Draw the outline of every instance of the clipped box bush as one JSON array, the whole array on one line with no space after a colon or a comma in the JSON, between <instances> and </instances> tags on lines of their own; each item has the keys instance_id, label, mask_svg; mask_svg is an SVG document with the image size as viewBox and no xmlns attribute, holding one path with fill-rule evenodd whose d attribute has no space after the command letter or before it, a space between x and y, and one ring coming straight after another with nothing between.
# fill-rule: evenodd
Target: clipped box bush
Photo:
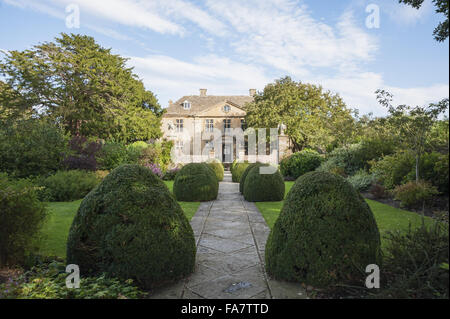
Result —
<instances>
[{"instance_id":1,"label":"clipped box bush","mask_svg":"<svg viewBox=\"0 0 450 319\"><path fill-rule=\"evenodd\" d=\"M208 201L216 199L218 194L219 183L213 170L205 163L191 163L186 165L177 173L174 181L173 190L176 199L180 201Z\"/></svg>"},{"instance_id":2,"label":"clipped box bush","mask_svg":"<svg viewBox=\"0 0 450 319\"><path fill-rule=\"evenodd\" d=\"M216 176L218 181L222 181L224 177L224 167L222 163L222 162L217 159L211 159L206 162L206 164L211 168L212 168Z\"/></svg>"},{"instance_id":3,"label":"clipped box bush","mask_svg":"<svg viewBox=\"0 0 450 319\"><path fill-rule=\"evenodd\" d=\"M322 164L322 158L319 153L310 149L306 149L299 152L295 153L290 156L283 159L280 163L280 171L284 177L288 177L295 180L300 176L308 172L313 171Z\"/></svg>"},{"instance_id":4,"label":"clipped box bush","mask_svg":"<svg viewBox=\"0 0 450 319\"><path fill-rule=\"evenodd\" d=\"M234 182L239 183L242 175L245 170L245 169L251 164L246 161L244 162L236 162L231 172L232 174L232 182Z\"/></svg>"},{"instance_id":5,"label":"clipped box bush","mask_svg":"<svg viewBox=\"0 0 450 319\"><path fill-rule=\"evenodd\" d=\"M46 201L69 201L81 199L100 183L101 179L96 173L78 170L73 170L69 171L59 171L53 175L39 181L38 184L44 188L40 190L39 195L40 199Z\"/></svg>"},{"instance_id":6,"label":"clipped box bush","mask_svg":"<svg viewBox=\"0 0 450 319\"><path fill-rule=\"evenodd\" d=\"M38 200L35 187L27 180L10 180L7 175L0 173L0 267L7 266L21 265L29 253L33 252L35 240L44 221L46 216L46 212L45 205Z\"/></svg>"},{"instance_id":7,"label":"clipped box bush","mask_svg":"<svg viewBox=\"0 0 450 319\"><path fill-rule=\"evenodd\" d=\"M266 246L266 269L269 275L277 279L304 283L318 287L323 287L346 282L364 284L365 276L364 270L368 264L381 264L379 231L372 212L360 194L343 178L334 174L322 172L310 172L298 178L286 197L280 214L268 238Z\"/></svg>"},{"instance_id":8,"label":"clipped box bush","mask_svg":"<svg viewBox=\"0 0 450 319\"><path fill-rule=\"evenodd\" d=\"M252 168L256 166L260 166L263 165L262 163L258 162L256 163L252 163L248 166L247 167L242 174L240 179L239 186L239 190L242 195L244 191L244 186L245 180L249 172Z\"/></svg>"},{"instance_id":9,"label":"clipped box bush","mask_svg":"<svg viewBox=\"0 0 450 319\"><path fill-rule=\"evenodd\" d=\"M70 229L67 246L67 263L78 264L83 274L106 273L112 276L127 279L133 279L142 287L146 289L179 279L191 273L194 269L196 248L192 229L182 209L162 180L155 176L149 169L136 165L123 165L112 171L97 188L88 194L82 202Z\"/></svg>"},{"instance_id":10,"label":"clipped box bush","mask_svg":"<svg viewBox=\"0 0 450 319\"><path fill-rule=\"evenodd\" d=\"M232 173L234 168L238 162L237 159L234 159L231 165L230 166L230 172Z\"/></svg>"},{"instance_id":11,"label":"clipped box bush","mask_svg":"<svg viewBox=\"0 0 450 319\"><path fill-rule=\"evenodd\" d=\"M285 186L283 178L281 174L277 169L275 173L269 174L262 174L259 169L263 166L269 166L267 165L255 165L248 173L245 179L243 193L245 200L252 202L269 201L279 201L283 200L285 192Z\"/></svg>"}]
</instances>

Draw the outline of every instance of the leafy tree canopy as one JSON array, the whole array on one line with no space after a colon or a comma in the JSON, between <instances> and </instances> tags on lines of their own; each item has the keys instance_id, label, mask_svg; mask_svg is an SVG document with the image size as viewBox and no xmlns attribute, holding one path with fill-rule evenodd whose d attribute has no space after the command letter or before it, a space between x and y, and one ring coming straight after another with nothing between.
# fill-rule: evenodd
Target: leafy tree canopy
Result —
<instances>
[{"instance_id":1,"label":"leafy tree canopy","mask_svg":"<svg viewBox=\"0 0 450 319\"><path fill-rule=\"evenodd\" d=\"M255 95L254 102L247 104L247 122L249 127L270 128L285 126L284 132L291 140L294 146L294 151L299 151L306 147L318 148L324 150L328 144L337 142L345 143L353 133L355 123L351 110L346 108L345 104L338 94L334 95L318 86L293 81L290 77L285 77L267 85L262 93Z\"/></svg>"},{"instance_id":2,"label":"leafy tree canopy","mask_svg":"<svg viewBox=\"0 0 450 319\"><path fill-rule=\"evenodd\" d=\"M386 107L389 113L388 124L397 130L399 139L405 149L409 149L414 153L416 160L416 181L418 182L420 178L419 165L421 157L425 152L431 139L431 135L433 128L436 124L439 116L447 110L449 106L449 98L444 99L437 103L432 103L427 106L417 106L413 107L406 105L392 106L393 95L384 90L377 90L377 99L380 104Z\"/></svg>"},{"instance_id":3,"label":"leafy tree canopy","mask_svg":"<svg viewBox=\"0 0 450 319\"><path fill-rule=\"evenodd\" d=\"M449 36L449 0L432 0L436 8L436 13L441 13L445 15L446 19L438 24L433 33L434 37L436 41L441 42L445 41ZM423 5L424 0L399 0L399 3L403 3L411 6L416 9L418 9Z\"/></svg>"},{"instance_id":4,"label":"leafy tree canopy","mask_svg":"<svg viewBox=\"0 0 450 319\"><path fill-rule=\"evenodd\" d=\"M93 37L63 33L54 41L37 45L26 51L9 51L0 62L0 73L4 76L5 82L0 83L0 116L9 116L26 112L42 117L46 116L59 123L65 130L73 135L80 135L89 137L110 138L126 142L153 138L161 136L159 121L162 110L154 94L144 88L143 84L126 64L127 59L111 53L111 49L106 49L97 44Z\"/></svg>"}]
</instances>

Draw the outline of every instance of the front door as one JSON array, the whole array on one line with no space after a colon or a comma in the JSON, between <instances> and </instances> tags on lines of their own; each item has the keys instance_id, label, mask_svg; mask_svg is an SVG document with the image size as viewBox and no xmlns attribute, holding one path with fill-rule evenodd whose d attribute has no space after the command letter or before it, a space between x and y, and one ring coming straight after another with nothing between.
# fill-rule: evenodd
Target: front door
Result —
<instances>
[{"instance_id":1,"label":"front door","mask_svg":"<svg viewBox=\"0 0 450 319\"><path fill-rule=\"evenodd\" d=\"M231 163L232 161L232 144L223 143L222 146L222 158L223 156L222 162L225 163Z\"/></svg>"}]
</instances>

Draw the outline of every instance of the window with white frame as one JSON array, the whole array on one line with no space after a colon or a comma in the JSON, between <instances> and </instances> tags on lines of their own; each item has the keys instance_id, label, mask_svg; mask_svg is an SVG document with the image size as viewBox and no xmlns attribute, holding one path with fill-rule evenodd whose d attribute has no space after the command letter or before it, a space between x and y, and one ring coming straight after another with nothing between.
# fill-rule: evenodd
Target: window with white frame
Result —
<instances>
[{"instance_id":1,"label":"window with white frame","mask_svg":"<svg viewBox=\"0 0 450 319\"><path fill-rule=\"evenodd\" d=\"M247 128L247 127L245 119L241 119L241 128L244 132Z\"/></svg>"},{"instance_id":2,"label":"window with white frame","mask_svg":"<svg viewBox=\"0 0 450 319\"><path fill-rule=\"evenodd\" d=\"M205 122L205 131L208 132L213 132L214 128L214 123L213 119L206 119Z\"/></svg>"},{"instance_id":3,"label":"window with white frame","mask_svg":"<svg viewBox=\"0 0 450 319\"><path fill-rule=\"evenodd\" d=\"M184 125L183 120L184 119L176 119L176 124L175 122L176 128L176 132L183 132Z\"/></svg>"},{"instance_id":4,"label":"window with white frame","mask_svg":"<svg viewBox=\"0 0 450 319\"><path fill-rule=\"evenodd\" d=\"M190 102L186 100L186 101L183 102L183 107L186 111L187 110L191 108L191 104Z\"/></svg>"},{"instance_id":5,"label":"window with white frame","mask_svg":"<svg viewBox=\"0 0 450 319\"><path fill-rule=\"evenodd\" d=\"M183 141L176 141L175 145L175 149L179 151L183 150L183 146L184 147Z\"/></svg>"},{"instance_id":6,"label":"window with white frame","mask_svg":"<svg viewBox=\"0 0 450 319\"><path fill-rule=\"evenodd\" d=\"M225 105L223 108L224 112L226 112L226 113L230 111L231 107L229 105Z\"/></svg>"},{"instance_id":7,"label":"window with white frame","mask_svg":"<svg viewBox=\"0 0 450 319\"><path fill-rule=\"evenodd\" d=\"M223 122L224 131L229 131L231 128L231 119L224 119Z\"/></svg>"}]
</instances>

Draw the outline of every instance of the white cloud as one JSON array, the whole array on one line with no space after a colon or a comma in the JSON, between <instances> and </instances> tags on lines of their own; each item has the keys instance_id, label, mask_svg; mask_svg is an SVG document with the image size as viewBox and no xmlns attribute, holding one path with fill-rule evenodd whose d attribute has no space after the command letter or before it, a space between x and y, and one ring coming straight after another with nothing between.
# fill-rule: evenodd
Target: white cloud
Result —
<instances>
[{"instance_id":1,"label":"white cloud","mask_svg":"<svg viewBox=\"0 0 450 319\"><path fill-rule=\"evenodd\" d=\"M61 19L65 19L64 6L70 3L80 4L82 25L98 32L120 40L129 40L128 36L106 26L113 23L173 36L172 41L178 41L180 36L191 35L203 40L211 55L203 54L187 62L167 55L163 52L143 57L132 57L129 63L142 78L147 88L158 94L163 106L170 99L176 99L184 95L197 94L200 87L208 88L210 94L248 94L248 88L263 89L266 84L281 76L290 75L296 80L318 84L341 95L349 107L358 108L362 114L370 112L379 115L387 113L376 101L374 91L380 88L393 92L397 104L421 105L436 101L448 95L449 84L438 84L408 88L395 87L384 82L383 75L369 71L368 63L376 59L380 44L375 36L364 25L364 20L356 22L351 6L333 23L314 18L312 12L299 0L229 0L225 1L205 0L205 6L186 0L45 0L41 1L21 0L1 0L5 3L42 12ZM424 19L432 10L431 0L426 0L420 11L389 0L384 0L379 4L383 12L402 24L411 24Z\"/></svg>"},{"instance_id":2,"label":"white cloud","mask_svg":"<svg viewBox=\"0 0 450 319\"><path fill-rule=\"evenodd\" d=\"M175 100L184 95L197 95L199 88L208 88L208 94L219 95L248 95L248 89L253 88L260 90L275 79L267 75L266 69L249 64L233 61L227 58L210 55L197 58L194 62L188 62L161 55L152 55L144 58L140 57L130 57L129 65L135 67L135 71L143 80L147 88L159 94L161 105L166 106L169 99ZM369 72L342 74L332 76L314 76L306 78L293 78L297 80L320 85L325 89L339 94L350 108L357 108L361 114L372 113L376 115L382 115L387 113L385 109L377 103L375 93L376 89L385 89L394 94L394 103L399 104L422 105L437 101L448 96L449 84L439 84L428 87L402 88L387 85L380 74Z\"/></svg>"},{"instance_id":3,"label":"white cloud","mask_svg":"<svg viewBox=\"0 0 450 319\"><path fill-rule=\"evenodd\" d=\"M56 8L52 6L50 6L44 3L35 1L27 0L3 0L4 3L14 6L18 7L22 9L30 9L44 13L56 18L61 19L65 19L65 14L63 10L59 10Z\"/></svg>"},{"instance_id":4,"label":"white cloud","mask_svg":"<svg viewBox=\"0 0 450 319\"><path fill-rule=\"evenodd\" d=\"M134 0L58 0L51 0L55 3L63 3L67 4L71 3L79 5L82 13L86 12L91 15L115 22L126 26L142 28L152 30L160 33L177 34L182 35L185 31L183 27L165 18L160 16L155 7L153 2L149 2Z\"/></svg>"},{"instance_id":5,"label":"white cloud","mask_svg":"<svg viewBox=\"0 0 450 319\"><path fill-rule=\"evenodd\" d=\"M413 106L420 105L426 105L430 103L437 102L442 99L448 97L449 88L449 84L437 84L429 86L402 88L393 86L385 83L381 75L373 72L361 72L363 73L340 74L333 77L321 77L308 79L309 82L322 85L326 89L339 94L344 100L348 107L359 109L360 114L372 113L376 115L382 115L387 113L387 110L376 101L376 96L375 91L383 88L394 95L393 105L405 104Z\"/></svg>"},{"instance_id":6,"label":"white cloud","mask_svg":"<svg viewBox=\"0 0 450 319\"><path fill-rule=\"evenodd\" d=\"M251 60L282 70L304 75L308 74L313 67L325 67L338 68L345 64L356 64L366 62L372 59L378 48L376 39L360 28L356 26L352 13L348 11L340 18L336 26L331 26L313 18L307 8L296 1L284 0L263 1L251 0L245 2L234 0L223 2L209 0L206 4L215 14L222 17L239 33L235 38L230 39L237 52L247 57Z\"/></svg>"},{"instance_id":7,"label":"white cloud","mask_svg":"<svg viewBox=\"0 0 450 319\"><path fill-rule=\"evenodd\" d=\"M403 4L389 0L388 1L384 0L381 4L382 11L388 15L392 20L399 24L406 25L411 25L423 20L430 15L433 11L433 5L431 0L425 0L422 5L420 9L415 9L409 5Z\"/></svg>"},{"instance_id":8,"label":"white cloud","mask_svg":"<svg viewBox=\"0 0 450 319\"><path fill-rule=\"evenodd\" d=\"M90 24L85 24L85 27L92 30L96 32L104 35L114 39L120 40L124 40L124 41L128 40L132 40L132 38L128 36L110 28L102 27Z\"/></svg>"},{"instance_id":9,"label":"white cloud","mask_svg":"<svg viewBox=\"0 0 450 319\"><path fill-rule=\"evenodd\" d=\"M66 20L66 15L65 11L63 7L59 7L51 6L41 2L41 3L35 1L29 0L2 0L6 3L23 9L29 9L40 12L44 13L58 19L62 20ZM87 28L99 33L110 37L115 39L122 40L129 40L131 38L114 30L106 27L98 26L93 24L87 23L82 24Z\"/></svg>"},{"instance_id":10,"label":"white cloud","mask_svg":"<svg viewBox=\"0 0 450 319\"><path fill-rule=\"evenodd\" d=\"M204 30L208 32L219 36L223 36L227 34L227 29L224 23L214 17L205 11L196 6L189 2L180 0L158 0L158 5L162 10L166 16L170 17L175 20L179 20L180 19L192 22Z\"/></svg>"},{"instance_id":11,"label":"white cloud","mask_svg":"<svg viewBox=\"0 0 450 319\"><path fill-rule=\"evenodd\" d=\"M426 104L437 102L444 98L448 97L449 88L449 84L437 84L427 87L404 88L392 87L387 86L387 90L391 92L394 96L394 103L399 104L405 104L413 106L422 105L428 105Z\"/></svg>"},{"instance_id":12,"label":"white cloud","mask_svg":"<svg viewBox=\"0 0 450 319\"><path fill-rule=\"evenodd\" d=\"M161 55L152 55L145 57L130 57L129 65L134 67L136 72L144 82L147 88L155 92L163 93L159 95L161 105L166 106L169 99L175 100L184 95L193 95L198 94L198 88L208 88L208 94L217 95L247 95L250 88L263 89L266 84L272 80L266 76L262 68L233 61L228 58L220 57L213 55L209 55L197 58L192 62L188 62Z\"/></svg>"},{"instance_id":13,"label":"white cloud","mask_svg":"<svg viewBox=\"0 0 450 319\"><path fill-rule=\"evenodd\" d=\"M147 29L162 34L183 35L186 33L186 29L182 24L186 22L191 22L198 26L209 33L221 36L226 34L226 28L224 24L203 10L191 3L183 0L155 0L151 1L135 0L46 0L37 2L32 0L3 0L5 3L23 8L30 8L60 18L65 18L64 5L73 4L79 5L82 16L89 16L126 26ZM99 25L90 24L92 29L107 30L104 26L103 28L100 21L95 22ZM117 38L111 30L106 31Z\"/></svg>"}]
</instances>

